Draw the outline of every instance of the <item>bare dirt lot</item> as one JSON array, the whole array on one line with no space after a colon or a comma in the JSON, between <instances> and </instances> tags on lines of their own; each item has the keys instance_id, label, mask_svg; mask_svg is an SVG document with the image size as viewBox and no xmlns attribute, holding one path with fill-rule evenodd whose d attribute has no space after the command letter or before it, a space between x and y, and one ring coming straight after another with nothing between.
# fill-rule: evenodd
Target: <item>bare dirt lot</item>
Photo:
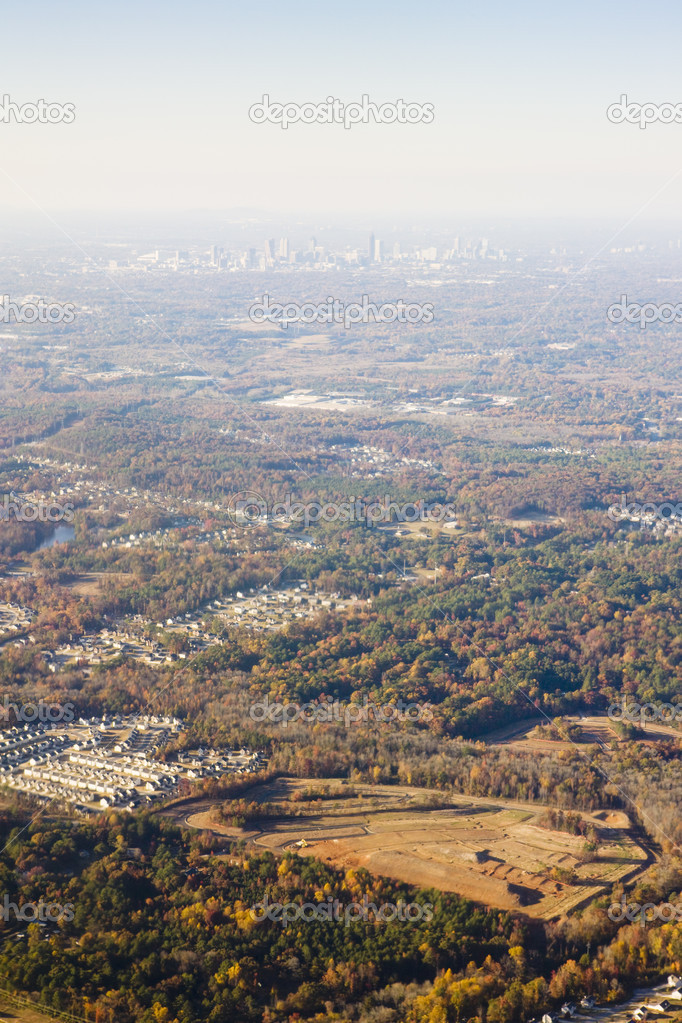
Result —
<instances>
[{"instance_id":1,"label":"bare dirt lot","mask_svg":"<svg viewBox=\"0 0 682 1023\"><path fill-rule=\"evenodd\" d=\"M546 719L537 717L529 721L515 722L479 737L490 745L505 745L526 751L559 751L587 745L599 746L607 754L613 742L625 742L614 729L612 720L605 714L599 715L586 715L582 714L563 717L564 725L577 725L580 731L573 740L566 738L540 738L533 734L537 724L544 726L549 723ZM682 733L671 726L661 722L646 722L643 726L642 741L655 743L659 741L673 739L680 740Z\"/></svg>"},{"instance_id":2,"label":"bare dirt lot","mask_svg":"<svg viewBox=\"0 0 682 1023\"><path fill-rule=\"evenodd\" d=\"M220 822L215 809L192 814L192 807L184 807L185 823L235 838L248 838L257 846L279 853L292 849L300 855L312 856L343 868L363 867L371 872L415 885L456 892L483 904L546 919L557 917L593 898L620 879L628 878L645 867L651 858L633 836L628 815L618 811L600 811L582 816L598 828L602 838L599 861L584 864L579 857L585 838L537 825L545 807L468 797L449 799L447 808L432 808L433 792L407 787L357 785L351 798L343 798L344 785L336 779L315 782L315 788L328 784L334 797L309 807L303 817L264 818L244 829ZM286 802L290 796L311 785L309 781L281 779L248 793L245 798L282 803L283 813L307 804ZM576 871L574 884L549 876L554 868Z\"/></svg>"}]
</instances>

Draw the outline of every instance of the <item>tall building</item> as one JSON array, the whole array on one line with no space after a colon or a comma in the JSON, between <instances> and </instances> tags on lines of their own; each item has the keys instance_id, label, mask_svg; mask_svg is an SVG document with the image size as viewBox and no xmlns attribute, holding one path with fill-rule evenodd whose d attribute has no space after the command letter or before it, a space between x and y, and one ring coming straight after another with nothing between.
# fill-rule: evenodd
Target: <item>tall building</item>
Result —
<instances>
[{"instance_id":1,"label":"tall building","mask_svg":"<svg viewBox=\"0 0 682 1023\"><path fill-rule=\"evenodd\" d=\"M383 242L379 239L375 239L374 244L373 261L378 263L382 262L383 254Z\"/></svg>"},{"instance_id":2,"label":"tall building","mask_svg":"<svg viewBox=\"0 0 682 1023\"><path fill-rule=\"evenodd\" d=\"M267 239L265 242L265 256L266 262L270 263L274 261L275 255L275 244L276 244L274 239Z\"/></svg>"},{"instance_id":3,"label":"tall building","mask_svg":"<svg viewBox=\"0 0 682 1023\"><path fill-rule=\"evenodd\" d=\"M374 233L370 233L369 238L368 254L370 263L374 261L375 243L375 237Z\"/></svg>"},{"instance_id":4,"label":"tall building","mask_svg":"<svg viewBox=\"0 0 682 1023\"><path fill-rule=\"evenodd\" d=\"M289 238L281 238L279 245L279 255L281 259L288 260L289 258Z\"/></svg>"}]
</instances>

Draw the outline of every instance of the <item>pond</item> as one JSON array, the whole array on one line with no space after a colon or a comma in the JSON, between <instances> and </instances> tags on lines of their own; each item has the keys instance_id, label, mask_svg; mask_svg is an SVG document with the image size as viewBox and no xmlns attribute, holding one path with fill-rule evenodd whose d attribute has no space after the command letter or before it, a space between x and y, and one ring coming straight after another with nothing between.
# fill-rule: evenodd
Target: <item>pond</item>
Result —
<instances>
[{"instance_id":1,"label":"pond","mask_svg":"<svg viewBox=\"0 0 682 1023\"><path fill-rule=\"evenodd\" d=\"M40 550L50 547L58 543L68 542L74 538L75 534L75 526L68 524L61 524L55 527L54 532L43 540L37 549Z\"/></svg>"}]
</instances>

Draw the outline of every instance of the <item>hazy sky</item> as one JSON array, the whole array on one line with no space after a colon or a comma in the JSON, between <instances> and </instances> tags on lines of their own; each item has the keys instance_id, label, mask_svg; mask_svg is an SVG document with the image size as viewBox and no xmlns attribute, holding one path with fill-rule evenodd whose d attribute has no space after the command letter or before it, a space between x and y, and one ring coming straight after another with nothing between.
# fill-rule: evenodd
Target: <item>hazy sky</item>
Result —
<instances>
[{"instance_id":1,"label":"hazy sky","mask_svg":"<svg viewBox=\"0 0 682 1023\"><path fill-rule=\"evenodd\" d=\"M315 3L298 0L238 4L208 0L119 0L115 3L24 0L4 9L1 91L20 104L41 99L76 105L74 124L0 124L0 206L30 209L33 200L48 210L174 210L254 207L269 210L345 213L541 216L633 216L678 170L681 174L641 215L679 220L682 194L682 124L614 125L606 119L606 108L625 92L633 102L682 103L678 66L682 10L676 0L639 4L593 0L474 3L470 0ZM401 99L435 105L435 119L431 125L294 125L286 131L275 125L250 123L247 110L266 93L279 102L322 102L329 94L349 104L366 93L377 103Z\"/></svg>"}]
</instances>

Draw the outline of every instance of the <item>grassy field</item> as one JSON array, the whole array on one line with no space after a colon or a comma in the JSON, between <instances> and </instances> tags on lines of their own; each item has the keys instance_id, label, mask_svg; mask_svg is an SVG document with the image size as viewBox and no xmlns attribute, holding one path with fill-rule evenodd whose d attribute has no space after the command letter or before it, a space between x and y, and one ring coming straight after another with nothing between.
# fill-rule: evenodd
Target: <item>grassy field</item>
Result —
<instances>
[{"instance_id":1,"label":"grassy field","mask_svg":"<svg viewBox=\"0 0 682 1023\"><path fill-rule=\"evenodd\" d=\"M29 1000L21 997L15 999L0 992L0 1023L55 1023L56 1016L51 1014L45 1014L27 1004L19 1004ZM64 1014L61 1018L65 1020L69 1014ZM74 1020L78 1017L70 1017Z\"/></svg>"}]
</instances>

